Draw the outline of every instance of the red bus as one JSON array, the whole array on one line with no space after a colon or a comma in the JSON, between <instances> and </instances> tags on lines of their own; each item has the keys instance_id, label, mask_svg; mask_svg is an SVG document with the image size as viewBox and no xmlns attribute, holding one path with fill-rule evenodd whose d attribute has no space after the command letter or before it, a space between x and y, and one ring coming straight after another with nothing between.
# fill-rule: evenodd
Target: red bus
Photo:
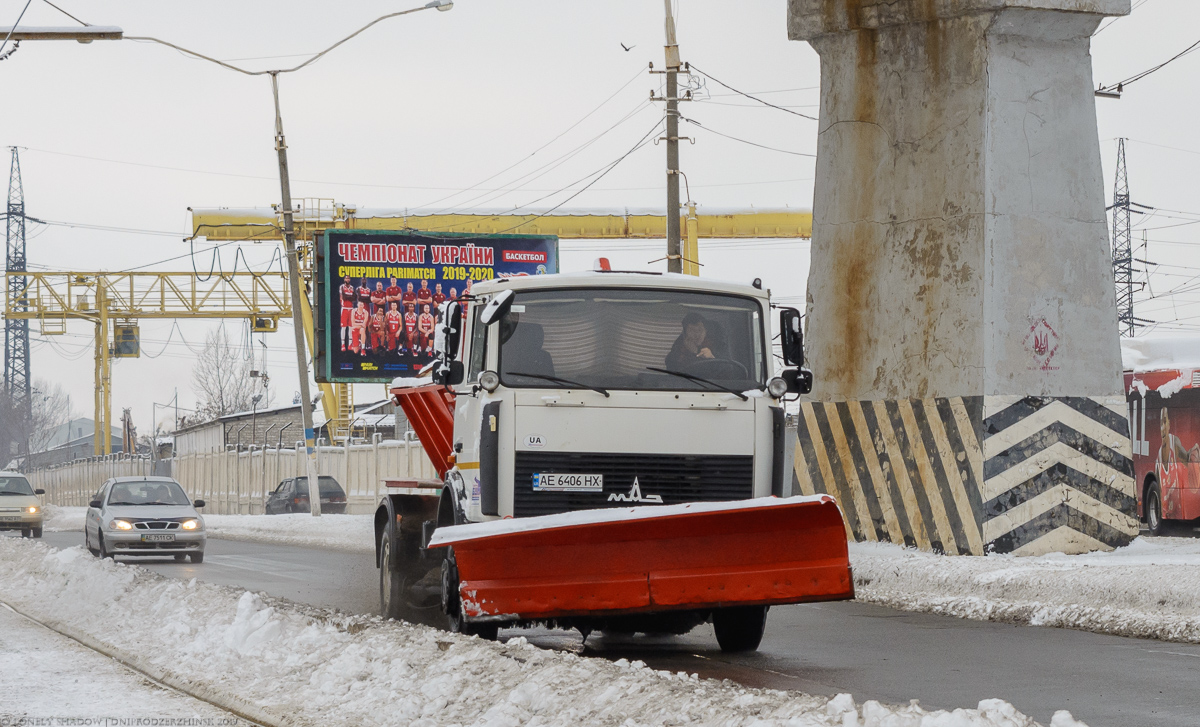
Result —
<instances>
[{"instance_id":1,"label":"red bus","mask_svg":"<svg viewBox=\"0 0 1200 727\"><path fill-rule=\"evenodd\" d=\"M1121 341L1137 494L1138 515L1152 535L1162 534L1172 523L1200 520L1200 338L1152 336Z\"/></svg>"}]
</instances>

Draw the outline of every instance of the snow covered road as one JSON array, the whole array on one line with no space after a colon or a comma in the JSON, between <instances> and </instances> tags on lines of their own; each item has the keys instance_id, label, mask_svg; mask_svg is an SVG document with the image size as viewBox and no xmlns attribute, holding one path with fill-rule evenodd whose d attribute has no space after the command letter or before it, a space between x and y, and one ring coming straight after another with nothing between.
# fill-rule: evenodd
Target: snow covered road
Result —
<instances>
[{"instance_id":1,"label":"snow covered road","mask_svg":"<svg viewBox=\"0 0 1200 727\"><path fill-rule=\"evenodd\" d=\"M572 654L538 649L519 637L502 644L454 635L419 626L337 614L229 588L165 578L144 569L96 559L77 547L57 551L44 543L0 537L0 598L57 628L78 632L150 670L164 670L193 687L250 703L277 723L436 726L461 724L500 725L755 725L911 727L1031 727L1035 723L1004 702L988 699L973 709L928 712L915 704L891 707L871 700L858 705L847 695L827 698L698 679L695 675L652 670L638 661L585 659ZM1052 727L1074 727L1079 724L1063 711L1053 716Z\"/></svg>"}]
</instances>

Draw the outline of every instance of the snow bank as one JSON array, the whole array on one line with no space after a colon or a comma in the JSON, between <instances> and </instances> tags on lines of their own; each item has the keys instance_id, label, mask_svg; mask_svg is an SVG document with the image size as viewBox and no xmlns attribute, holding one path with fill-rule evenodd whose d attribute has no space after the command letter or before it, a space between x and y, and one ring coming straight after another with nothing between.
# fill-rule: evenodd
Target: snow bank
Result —
<instances>
[{"instance_id":1,"label":"snow bank","mask_svg":"<svg viewBox=\"0 0 1200 727\"><path fill-rule=\"evenodd\" d=\"M0 608L0 631L4 639L4 648L0 650L0 674L4 675L0 725L64 724L90 725L133 723L154 724L151 720L167 715L175 716L180 724L229 724L219 720L229 715L205 703L147 682L144 678L102 655L38 625L5 608Z\"/></svg>"},{"instance_id":2,"label":"snow bank","mask_svg":"<svg viewBox=\"0 0 1200 727\"><path fill-rule=\"evenodd\" d=\"M418 727L470 724L506 726L602 724L627 726L672 724L819 727L1031 727L1036 724L1004 701L986 700L975 709L928 712L916 704L890 706L871 701L859 705L847 694L830 699L789 692L756 689L650 669L640 662L608 661L535 648L520 637L500 644L372 617L351 617L221 586L165 578L137 566L97 560L78 547L58 552L36 541L0 537L0 598L52 625L73 630L139 661L139 665L183 675L193 687L236 696L291 724L411 725ZM1080 727L1065 711L1057 713L1052 727Z\"/></svg>"},{"instance_id":3,"label":"snow bank","mask_svg":"<svg viewBox=\"0 0 1200 727\"><path fill-rule=\"evenodd\" d=\"M316 519L307 513L273 515L202 515L209 537L232 540L271 543L357 552L373 553L374 544L373 515L325 514Z\"/></svg>"},{"instance_id":4,"label":"snow bank","mask_svg":"<svg viewBox=\"0 0 1200 727\"><path fill-rule=\"evenodd\" d=\"M1072 628L1125 636L1200 643L1200 539L1139 537L1130 545L1112 552L1077 555L1051 554L1038 557L1018 557L1010 555L968 556L943 556L887 544L850 543L857 600L890 607L974 619Z\"/></svg>"},{"instance_id":5,"label":"snow bank","mask_svg":"<svg viewBox=\"0 0 1200 727\"><path fill-rule=\"evenodd\" d=\"M54 532L75 531L83 531L87 507L75 507L59 506L46 503L43 507L44 521L43 526L46 531Z\"/></svg>"}]
</instances>

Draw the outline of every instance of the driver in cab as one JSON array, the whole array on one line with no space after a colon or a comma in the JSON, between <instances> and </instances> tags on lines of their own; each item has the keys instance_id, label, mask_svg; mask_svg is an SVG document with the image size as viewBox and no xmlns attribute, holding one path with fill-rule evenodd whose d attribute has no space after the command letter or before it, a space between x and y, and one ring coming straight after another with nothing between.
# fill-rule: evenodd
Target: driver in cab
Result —
<instances>
[{"instance_id":1,"label":"driver in cab","mask_svg":"<svg viewBox=\"0 0 1200 727\"><path fill-rule=\"evenodd\" d=\"M710 360L715 358L708 337L708 331L705 321L698 313L690 312L682 319L682 332L675 342L665 361L667 369L676 370L686 370L698 360Z\"/></svg>"}]
</instances>

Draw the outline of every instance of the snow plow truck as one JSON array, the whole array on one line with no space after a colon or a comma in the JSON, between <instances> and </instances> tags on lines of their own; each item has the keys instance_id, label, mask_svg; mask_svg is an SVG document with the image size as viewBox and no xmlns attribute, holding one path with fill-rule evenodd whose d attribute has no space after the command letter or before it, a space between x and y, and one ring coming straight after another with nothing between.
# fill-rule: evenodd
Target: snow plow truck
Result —
<instances>
[{"instance_id":1,"label":"snow plow truck","mask_svg":"<svg viewBox=\"0 0 1200 727\"><path fill-rule=\"evenodd\" d=\"M771 605L852 599L853 590L843 518L832 496L785 497L785 397L811 390L811 373L804 369L798 310L778 308L784 369L773 372L770 295L761 286L714 282L689 276L610 271L602 259L591 272L498 278L475 286L470 299L442 304L435 333L435 360L417 377L395 379L390 388L442 479L389 479L374 518L382 615L441 625L450 630L494 639L499 628L533 625L611 632L684 633L710 620L723 651L757 649Z\"/></svg>"}]
</instances>

